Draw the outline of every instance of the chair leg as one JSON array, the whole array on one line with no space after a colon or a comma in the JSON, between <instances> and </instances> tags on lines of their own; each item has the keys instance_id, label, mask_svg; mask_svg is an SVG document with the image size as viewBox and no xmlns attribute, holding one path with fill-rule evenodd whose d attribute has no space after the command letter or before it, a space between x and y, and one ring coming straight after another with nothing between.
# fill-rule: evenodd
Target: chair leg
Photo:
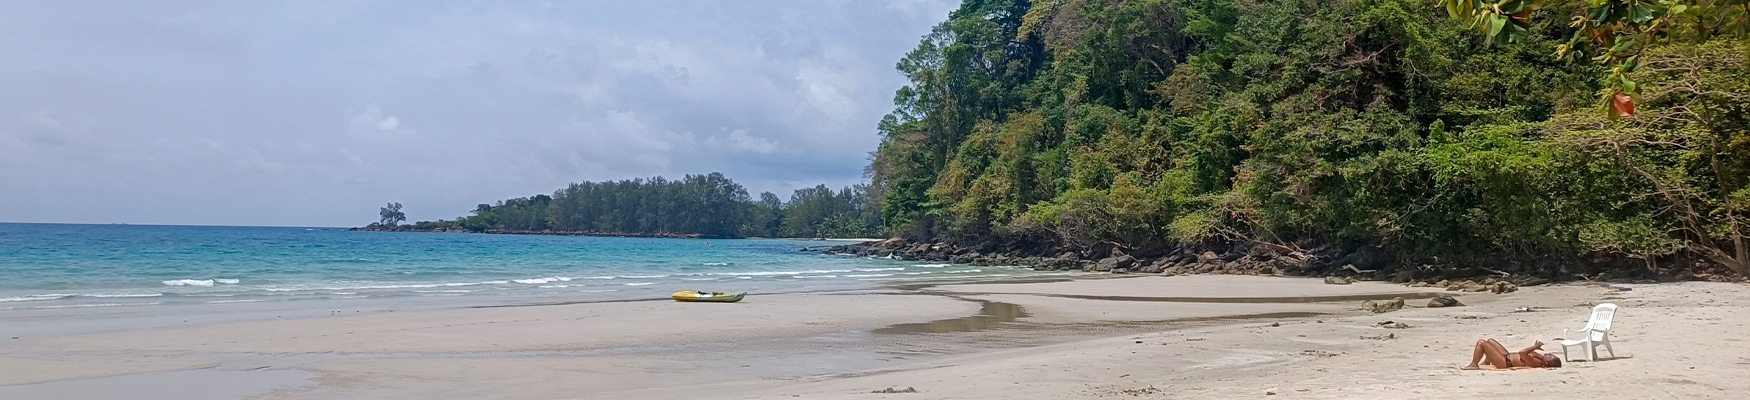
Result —
<instances>
[{"instance_id":1,"label":"chair leg","mask_svg":"<svg viewBox=\"0 0 1750 400\"><path fill-rule=\"evenodd\" d=\"M1588 357L1588 362L1595 362L1597 354L1596 353L1596 347L1594 342L1588 341L1585 345Z\"/></svg>"},{"instance_id":2,"label":"chair leg","mask_svg":"<svg viewBox=\"0 0 1750 400\"><path fill-rule=\"evenodd\" d=\"M1605 347L1609 353L1611 358L1617 358L1614 354L1614 350L1609 341L1604 341L1603 343Z\"/></svg>"},{"instance_id":3,"label":"chair leg","mask_svg":"<svg viewBox=\"0 0 1750 400\"><path fill-rule=\"evenodd\" d=\"M1564 345L1563 347L1562 345L1563 355L1563 360L1571 362L1572 361L1573 361L1569 354L1568 350L1569 346Z\"/></svg>"}]
</instances>

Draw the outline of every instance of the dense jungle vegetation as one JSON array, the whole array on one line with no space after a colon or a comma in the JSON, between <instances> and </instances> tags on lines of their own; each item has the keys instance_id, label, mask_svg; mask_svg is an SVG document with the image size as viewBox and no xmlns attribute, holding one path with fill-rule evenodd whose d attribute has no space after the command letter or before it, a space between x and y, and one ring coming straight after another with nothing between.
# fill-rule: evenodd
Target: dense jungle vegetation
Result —
<instances>
[{"instance_id":1,"label":"dense jungle vegetation","mask_svg":"<svg viewBox=\"0 0 1750 400\"><path fill-rule=\"evenodd\" d=\"M1389 253L1403 264L1535 265L1601 263L1658 268L1727 267L1745 273L1750 190L1750 5L1745 0L1508 0L967 0L896 65L910 82L895 95L896 108L878 126L884 139L872 158L870 192L890 233L908 238L1069 248L1115 243L1137 255L1245 243L1297 249L1370 247Z\"/></svg>"},{"instance_id":2,"label":"dense jungle vegetation","mask_svg":"<svg viewBox=\"0 0 1750 400\"><path fill-rule=\"evenodd\" d=\"M425 221L399 227L400 205L396 202L382 209L383 220L366 228L371 229L428 231L437 230L547 232L619 235L662 236L700 235L707 237L873 237L881 231L879 215L865 185L856 185L835 191L823 185L796 190L786 202L771 192L761 193L758 199L751 198L745 188L720 174L688 175L676 181L661 177L604 182L587 182L574 183L549 195L538 195L478 205L472 214L452 220Z\"/></svg>"}]
</instances>

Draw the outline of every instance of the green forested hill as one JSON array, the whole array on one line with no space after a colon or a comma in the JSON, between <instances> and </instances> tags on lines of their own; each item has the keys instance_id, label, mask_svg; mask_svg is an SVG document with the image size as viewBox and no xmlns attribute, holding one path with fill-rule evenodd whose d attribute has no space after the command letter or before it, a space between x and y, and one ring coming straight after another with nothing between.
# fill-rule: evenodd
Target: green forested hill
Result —
<instances>
[{"instance_id":1,"label":"green forested hill","mask_svg":"<svg viewBox=\"0 0 1750 400\"><path fill-rule=\"evenodd\" d=\"M1624 14L1598 14L1628 22L1692 24L1695 32L1608 41L1597 35L1629 35L1619 22L1577 34L1568 25L1573 16L1617 6L1618 0L1546 1L1515 16L1497 17L1522 30L1509 42L1478 33L1433 0L967 0L897 64L910 83L895 94L896 109L879 125L884 138L872 164L873 190L888 229L911 238L1075 248L1110 242L1144 255L1181 249L1264 243L1297 249L1374 247L1403 263L1482 265L1515 262L1745 268L1746 210L1750 205L1750 47L1745 40L1742 1L1680 1L1714 8L1668 9L1642 19L1638 2ZM1571 40L1599 42L1638 63L1639 69L1559 60L1550 53ZM1640 111L1630 118L1607 117L1600 97L1624 86L1627 79Z\"/></svg>"}]
</instances>

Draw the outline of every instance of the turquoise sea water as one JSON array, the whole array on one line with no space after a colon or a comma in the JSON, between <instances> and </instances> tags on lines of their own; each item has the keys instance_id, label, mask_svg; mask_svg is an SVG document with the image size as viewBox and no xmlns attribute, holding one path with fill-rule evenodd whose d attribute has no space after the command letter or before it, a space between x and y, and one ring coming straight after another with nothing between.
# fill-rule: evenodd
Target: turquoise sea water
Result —
<instances>
[{"instance_id":1,"label":"turquoise sea water","mask_svg":"<svg viewBox=\"0 0 1750 400\"><path fill-rule=\"evenodd\" d=\"M762 293L871 288L884 282L1034 274L1018 267L969 266L828 255L800 250L834 243L817 241L771 240L703 240L420 233L355 232L331 228L20 224L0 224L0 311L49 309L280 302L347 299L352 303L374 299L450 298L449 303L460 306L549 301L553 302L661 298L676 290L695 289Z\"/></svg>"}]
</instances>

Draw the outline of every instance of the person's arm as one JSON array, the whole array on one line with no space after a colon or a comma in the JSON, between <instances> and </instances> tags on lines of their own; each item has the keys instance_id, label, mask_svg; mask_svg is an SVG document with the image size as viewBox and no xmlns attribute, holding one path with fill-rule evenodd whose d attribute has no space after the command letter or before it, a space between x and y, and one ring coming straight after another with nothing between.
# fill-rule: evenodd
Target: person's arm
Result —
<instances>
[{"instance_id":1,"label":"person's arm","mask_svg":"<svg viewBox=\"0 0 1750 400\"><path fill-rule=\"evenodd\" d=\"M1537 355L1537 351L1542 349L1543 342L1537 340L1534 344L1517 352L1521 356L1519 360L1523 366L1537 368L1546 367L1543 359Z\"/></svg>"}]
</instances>

